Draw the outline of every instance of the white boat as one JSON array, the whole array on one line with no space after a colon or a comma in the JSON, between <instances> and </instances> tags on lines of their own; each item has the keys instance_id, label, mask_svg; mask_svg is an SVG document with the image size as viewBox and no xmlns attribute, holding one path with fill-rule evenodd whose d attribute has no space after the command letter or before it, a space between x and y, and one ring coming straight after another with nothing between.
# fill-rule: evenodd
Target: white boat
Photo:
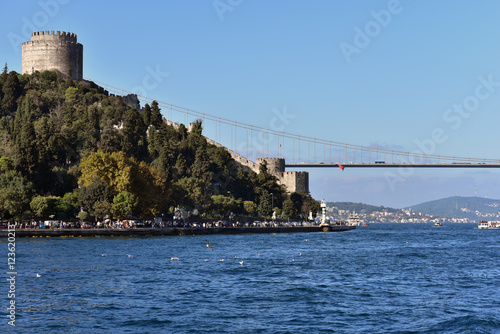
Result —
<instances>
[{"instance_id":1,"label":"white boat","mask_svg":"<svg viewBox=\"0 0 500 334\"><path fill-rule=\"evenodd\" d=\"M483 220L478 222L478 229L499 229L500 227L500 221L485 221Z\"/></svg>"},{"instance_id":2,"label":"white boat","mask_svg":"<svg viewBox=\"0 0 500 334\"><path fill-rule=\"evenodd\" d=\"M435 222L434 225L435 226L442 226L442 223L438 221L439 222Z\"/></svg>"},{"instance_id":3,"label":"white boat","mask_svg":"<svg viewBox=\"0 0 500 334\"><path fill-rule=\"evenodd\" d=\"M345 225L352 226L359 226L361 223L359 216L356 214L350 214L347 220L347 224Z\"/></svg>"}]
</instances>

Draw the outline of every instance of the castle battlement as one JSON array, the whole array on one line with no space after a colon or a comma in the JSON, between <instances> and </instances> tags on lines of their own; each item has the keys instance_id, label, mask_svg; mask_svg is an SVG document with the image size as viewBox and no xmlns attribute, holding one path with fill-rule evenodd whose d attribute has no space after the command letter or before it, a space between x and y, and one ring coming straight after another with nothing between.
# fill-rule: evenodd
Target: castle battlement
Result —
<instances>
[{"instance_id":1,"label":"castle battlement","mask_svg":"<svg viewBox=\"0 0 500 334\"><path fill-rule=\"evenodd\" d=\"M67 32L63 31L56 31L58 32L52 31L39 31L37 32L33 32L31 35L31 41L47 41L52 40L65 41L77 43L77 35L74 33Z\"/></svg>"}]
</instances>

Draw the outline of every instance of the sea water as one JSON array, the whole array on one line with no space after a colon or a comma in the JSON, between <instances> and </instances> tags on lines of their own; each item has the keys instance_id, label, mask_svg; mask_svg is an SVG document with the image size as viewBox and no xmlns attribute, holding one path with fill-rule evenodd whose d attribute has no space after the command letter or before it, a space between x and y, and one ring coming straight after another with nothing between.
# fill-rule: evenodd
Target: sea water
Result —
<instances>
[{"instance_id":1,"label":"sea water","mask_svg":"<svg viewBox=\"0 0 500 334\"><path fill-rule=\"evenodd\" d=\"M500 230L478 230L474 224L444 224L441 228L428 224L372 224L349 232L146 237L32 238L16 239L15 327L9 326L7 314L9 283L0 284L4 313L0 325L1 333L321 333L500 333ZM7 240L2 240L0 246L4 255L4 275L7 279ZM207 239L214 251L206 246Z\"/></svg>"}]
</instances>

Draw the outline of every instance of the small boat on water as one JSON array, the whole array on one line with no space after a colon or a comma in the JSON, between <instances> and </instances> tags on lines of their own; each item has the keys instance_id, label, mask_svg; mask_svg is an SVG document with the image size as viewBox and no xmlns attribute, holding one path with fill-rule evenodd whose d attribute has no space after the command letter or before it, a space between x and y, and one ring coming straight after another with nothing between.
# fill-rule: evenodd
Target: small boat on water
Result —
<instances>
[{"instance_id":1,"label":"small boat on water","mask_svg":"<svg viewBox=\"0 0 500 334\"><path fill-rule=\"evenodd\" d=\"M439 222L435 222L434 225L435 226L442 226L442 223L438 221Z\"/></svg>"},{"instance_id":2,"label":"small boat on water","mask_svg":"<svg viewBox=\"0 0 500 334\"><path fill-rule=\"evenodd\" d=\"M478 222L478 229L499 229L500 227L500 221L488 221L482 220Z\"/></svg>"},{"instance_id":3,"label":"small boat on water","mask_svg":"<svg viewBox=\"0 0 500 334\"><path fill-rule=\"evenodd\" d=\"M366 227L370 225L366 222L364 222L361 226L362 226Z\"/></svg>"}]
</instances>

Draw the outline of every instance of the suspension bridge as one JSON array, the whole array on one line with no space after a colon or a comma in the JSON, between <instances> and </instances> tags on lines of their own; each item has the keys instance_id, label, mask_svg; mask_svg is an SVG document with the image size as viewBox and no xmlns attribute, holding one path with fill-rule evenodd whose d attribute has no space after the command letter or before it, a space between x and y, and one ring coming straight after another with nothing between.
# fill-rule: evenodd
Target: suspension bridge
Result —
<instances>
[{"instance_id":1,"label":"suspension bridge","mask_svg":"<svg viewBox=\"0 0 500 334\"><path fill-rule=\"evenodd\" d=\"M123 96L134 94L144 103L149 103L156 100L162 111L163 116L169 121L183 123L187 126L196 120L202 120L204 135L220 145L225 147L234 155L240 156L251 162L256 161L260 158L276 158L286 161L283 166L288 169L303 168L370 168L399 168L403 167L422 168L500 168L500 159L494 159L450 156L424 153L417 151L412 152L357 145L296 134L244 123L178 106L155 99L143 96L90 79L85 79L94 82L115 95Z\"/></svg>"}]
</instances>

